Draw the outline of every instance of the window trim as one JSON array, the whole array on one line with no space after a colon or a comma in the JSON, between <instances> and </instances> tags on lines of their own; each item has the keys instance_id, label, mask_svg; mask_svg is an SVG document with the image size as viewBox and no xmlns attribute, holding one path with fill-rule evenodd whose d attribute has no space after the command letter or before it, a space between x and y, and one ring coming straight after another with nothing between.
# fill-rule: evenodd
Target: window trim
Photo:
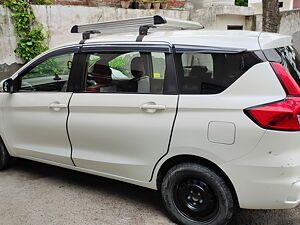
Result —
<instances>
[{"instance_id":1,"label":"window trim","mask_svg":"<svg viewBox=\"0 0 300 225\"><path fill-rule=\"evenodd\" d=\"M142 44L87 44L83 45L81 53L88 53L98 51L101 49L102 53L104 51L110 52L114 51L125 52L131 51L136 52L159 52L172 53L172 48L170 45L164 44L144 44L140 43Z\"/></svg>"},{"instance_id":2,"label":"window trim","mask_svg":"<svg viewBox=\"0 0 300 225\"><path fill-rule=\"evenodd\" d=\"M218 47L206 46L188 45L174 45L175 49L175 53L183 53L190 52L206 54L214 54L218 53L223 54L233 54L242 53L247 51L247 49L241 48L234 48Z\"/></svg>"}]
</instances>

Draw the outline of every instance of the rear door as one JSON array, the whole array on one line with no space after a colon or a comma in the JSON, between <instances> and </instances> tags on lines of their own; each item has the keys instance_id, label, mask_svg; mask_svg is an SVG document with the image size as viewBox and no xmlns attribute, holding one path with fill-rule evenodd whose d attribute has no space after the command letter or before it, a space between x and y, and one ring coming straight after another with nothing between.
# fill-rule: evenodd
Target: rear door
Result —
<instances>
[{"instance_id":1,"label":"rear door","mask_svg":"<svg viewBox=\"0 0 300 225\"><path fill-rule=\"evenodd\" d=\"M112 176L141 181L149 181L156 162L167 152L171 133L176 111L178 97L177 93L173 59L170 46L158 45L148 45L130 45L84 46L83 53L86 57L86 66L82 89L79 93L74 93L70 102L70 112L68 128L73 150L72 156L76 166L100 172Z\"/></svg>"}]
</instances>

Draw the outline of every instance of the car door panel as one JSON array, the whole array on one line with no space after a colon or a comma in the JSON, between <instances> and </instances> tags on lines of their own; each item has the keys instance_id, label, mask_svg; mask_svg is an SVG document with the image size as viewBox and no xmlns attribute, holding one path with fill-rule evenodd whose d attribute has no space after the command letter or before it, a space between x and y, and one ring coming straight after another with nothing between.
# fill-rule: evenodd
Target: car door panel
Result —
<instances>
[{"instance_id":1,"label":"car door panel","mask_svg":"<svg viewBox=\"0 0 300 225\"><path fill-rule=\"evenodd\" d=\"M76 166L81 167L131 179L142 181L149 181L154 165L167 151L177 103L177 95L156 95L124 94L106 94L74 93L70 104L69 133L73 148L73 159ZM155 111L148 111L141 107L147 103L156 103L161 106L165 106L165 109L158 109Z\"/></svg>"},{"instance_id":2,"label":"car door panel","mask_svg":"<svg viewBox=\"0 0 300 225\"><path fill-rule=\"evenodd\" d=\"M68 66L74 57L74 53L78 52L78 47L72 48L60 49L44 55L32 62L14 77L14 83L15 93L5 94L3 97L3 103L2 114L4 119L2 125L5 131L5 141L7 148L17 156L35 158L68 165L73 165L71 158L71 147L67 131L68 105L73 92L65 92L68 82L72 76L70 73L71 68Z\"/></svg>"},{"instance_id":3,"label":"car door panel","mask_svg":"<svg viewBox=\"0 0 300 225\"><path fill-rule=\"evenodd\" d=\"M178 95L174 94L167 94L167 86L165 81L175 79L173 59L170 46L166 45L133 44L131 45L113 44L105 46L83 47L83 52L87 52L87 69L85 89L78 93L74 93L70 102L70 113L68 123L69 134L72 145L72 158L76 166L106 174L110 176L146 182L150 180L153 169L158 160L167 153L171 133L176 111ZM107 91L105 85L112 81L115 88ZM138 80L137 86L131 82ZM96 74L99 73L109 73L110 70L112 74ZM94 83L91 87L89 83Z\"/></svg>"},{"instance_id":4,"label":"car door panel","mask_svg":"<svg viewBox=\"0 0 300 225\"><path fill-rule=\"evenodd\" d=\"M66 107L59 110L55 110L48 107L54 102L67 105L71 97L72 93L15 93L6 95L3 112L7 122L4 124L9 148L18 155L24 155L48 160L66 164L72 164L70 157L70 145L67 134L66 125L68 111Z\"/></svg>"}]
</instances>

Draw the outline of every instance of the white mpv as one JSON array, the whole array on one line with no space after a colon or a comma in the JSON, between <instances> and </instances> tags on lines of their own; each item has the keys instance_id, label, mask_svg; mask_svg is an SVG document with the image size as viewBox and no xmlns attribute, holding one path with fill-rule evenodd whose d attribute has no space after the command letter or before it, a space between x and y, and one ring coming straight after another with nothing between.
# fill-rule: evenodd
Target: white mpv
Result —
<instances>
[{"instance_id":1,"label":"white mpv","mask_svg":"<svg viewBox=\"0 0 300 225\"><path fill-rule=\"evenodd\" d=\"M291 37L275 34L245 31L207 31L199 23L171 20L158 16L137 19L73 26L72 33L83 33L83 40L79 43L67 45L50 50L28 63L10 78L2 82L2 92L0 96L0 133L1 137L0 164L1 169L6 168L9 157L19 157L119 180L161 191L163 202L172 220L180 224L197 225L223 225L229 223L237 207L252 209L283 209L298 206L300 198L300 58L292 43ZM90 34L101 33L98 37L89 39Z\"/></svg>"}]
</instances>

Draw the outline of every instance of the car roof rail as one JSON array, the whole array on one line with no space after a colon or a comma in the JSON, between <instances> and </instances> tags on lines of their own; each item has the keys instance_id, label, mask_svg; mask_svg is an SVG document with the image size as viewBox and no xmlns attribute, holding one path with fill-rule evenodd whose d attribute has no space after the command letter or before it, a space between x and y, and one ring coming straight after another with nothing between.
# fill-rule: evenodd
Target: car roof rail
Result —
<instances>
[{"instance_id":1,"label":"car roof rail","mask_svg":"<svg viewBox=\"0 0 300 225\"><path fill-rule=\"evenodd\" d=\"M71 30L71 33L83 33L83 40L89 39L91 34L95 34L99 33L104 34L112 34L121 33L125 30L126 32L133 31L139 31L139 36L143 36L147 35L150 28L174 29L187 30L194 30L203 29L204 27L203 25L197 22L181 20L166 18L159 15L152 16L122 20L111 21L80 25L74 25ZM137 39L142 39L141 37Z\"/></svg>"}]
</instances>

